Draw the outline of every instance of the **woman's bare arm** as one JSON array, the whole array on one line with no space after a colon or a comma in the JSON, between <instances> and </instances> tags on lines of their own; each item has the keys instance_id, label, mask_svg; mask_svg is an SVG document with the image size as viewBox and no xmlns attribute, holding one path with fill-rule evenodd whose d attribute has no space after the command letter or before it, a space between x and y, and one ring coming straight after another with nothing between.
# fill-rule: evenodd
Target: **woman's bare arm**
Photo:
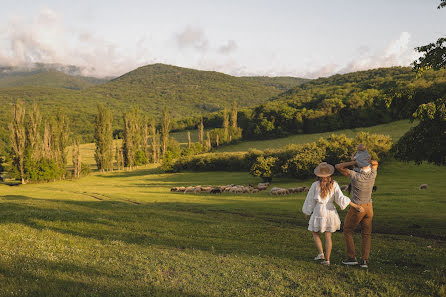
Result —
<instances>
[{"instance_id":1,"label":"woman's bare arm","mask_svg":"<svg viewBox=\"0 0 446 297\"><path fill-rule=\"evenodd\" d=\"M354 208L359 212L363 212L364 210L365 209L361 206L352 202L350 202L349 205Z\"/></svg>"}]
</instances>

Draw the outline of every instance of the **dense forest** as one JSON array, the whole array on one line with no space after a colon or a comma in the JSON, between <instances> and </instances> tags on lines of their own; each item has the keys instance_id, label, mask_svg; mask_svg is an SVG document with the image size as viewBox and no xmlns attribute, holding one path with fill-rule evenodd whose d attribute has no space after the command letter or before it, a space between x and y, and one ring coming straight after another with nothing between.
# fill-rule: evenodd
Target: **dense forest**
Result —
<instances>
[{"instance_id":1,"label":"dense forest","mask_svg":"<svg viewBox=\"0 0 446 297\"><path fill-rule=\"evenodd\" d=\"M255 81L265 85L266 86L272 86L277 88L283 91L285 91L300 85L306 82L310 81L310 79L293 77L283 76L279 77L257 76L247 76L245 77L240 77L242 78L251 81Z\"/></svg>"},{"instance_id":2,"label":"dense forest","mask_svg":"<svg viewBox=\"0 0 446 297\"><path fill-rule=\"evenodd\" d=\"M369 126L401 119L410 118L420 104L431 102L446 95L446 70L426 71L419 77L410 67L393 67L376 69L351 73L312 80L289 90L252 109L243 109L239 111L239 125L243 130L243 139L275 138L292 134L331 131L348 128ZM213 113L204 118L204 125L209 128L222 126L222 113ZM178 130L196 126L199 118L189 118L177 122L173 127Z\"/></svg>"}]
</instances>

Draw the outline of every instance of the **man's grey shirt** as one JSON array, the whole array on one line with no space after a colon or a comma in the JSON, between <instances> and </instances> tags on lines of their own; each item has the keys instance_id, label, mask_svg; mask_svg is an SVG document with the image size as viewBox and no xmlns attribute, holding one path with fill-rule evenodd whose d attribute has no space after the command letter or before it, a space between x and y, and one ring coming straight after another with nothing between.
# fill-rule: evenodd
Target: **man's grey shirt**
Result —
<instances>
[{"instance_id":1,"label":"man's grey shirt","mask_svg":"<svg viewBox=\"0 0 446 297\"><path fill-rule=\"evenodd\" d=\"M349 171L350 175L351 183L352 197L351 199L353 203L359 204L372 203L372 198L371 196L377 173L372 167L371 171L367 172L362 171L360 172L356 172L351 170Z\"/></svg>"}]
</instances>

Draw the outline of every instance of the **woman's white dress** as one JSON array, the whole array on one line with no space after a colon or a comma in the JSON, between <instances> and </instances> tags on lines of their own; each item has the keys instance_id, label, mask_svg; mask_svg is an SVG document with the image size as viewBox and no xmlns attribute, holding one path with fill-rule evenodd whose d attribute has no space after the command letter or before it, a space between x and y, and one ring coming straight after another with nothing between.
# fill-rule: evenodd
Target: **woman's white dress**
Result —
<instances>
[{"instance_id":1,"label":"woman's white dress","mask_svg":"<svg viewBox=\"0 0 446 297\"><path fill-rule=\"evenodd\" d=\"M334 182L332 189L325 199L320 198L320 190L319 181L315 181L312 185L308 193L302 209L303 213L307 215L311 215L309 222L308 230L315 232L334 232L340 229L341 222L334 203L335 202L339 205L341 209L345 209L349 204L351 200L343 194L337 182Z\"/></svg>"}]
</instances>

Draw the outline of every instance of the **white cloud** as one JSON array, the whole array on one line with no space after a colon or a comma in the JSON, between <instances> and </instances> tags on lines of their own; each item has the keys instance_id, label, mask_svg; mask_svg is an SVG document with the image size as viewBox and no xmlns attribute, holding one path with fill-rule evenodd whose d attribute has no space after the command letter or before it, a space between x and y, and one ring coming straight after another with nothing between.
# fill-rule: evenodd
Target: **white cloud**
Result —
<instances>
[{"instance_id":1,"label":"white cloud","mask_svg":"<svg viewBox=\"0 0 446 297\"><path fill-rule=\"evenodd\" d=\"M407 32L402 32L399 37L392 41L380 51L372 51L371 45L362 45L357 50L356 57L344 63L338 62L321 65L318 61L308 62L307 66L301 66L297 60L293 63L288 61L291 57L278 54L272 58L268 58L260 51L253 54L240 47L236 40L230 39L226 41L212 42L206 35L203 29L198 27L188 26L167 38L172 46L162 45L162 41L156 42L144 35L129 46L132 50L127 50L88 31L64 27L63 15L48 9L42 9L36 18L29 20L18 18L11 18L8 25L0 29L0 66L11 66L30 67L35 63L48 63L66 65L75 65L81 68L81 74L96 76L117 76L143 65L159 62L170 64L182 64L192 68L224 72L233 75L265 75L296 76L314 78L336 74L381 67L398 66L407 66L419 56L409 45L411 35Z\"/></svg>"},{"instance_id":2,"label":"white cloud","mask_svg":"<svg viewBox=\"0 0 446 297\"><path fill-rule=\"evenodd\" d=\"M11 19L6 30L0 30L0 38L3 42L0 48L0 65L31 68L34 63L43 63L69 65L79 66L83 75L108 76L114 76L122 74L144 64L139 57L143 57L147 50L142 48L140 43L135 53L122 52L116 45L85 31L73 29L69 30L64 27L62 15L48 9L42 9L35 20L28 21L18 18Z\"/></svg>"},{"instance_id":3,"label":"white cloud","mask_svg":"<svg viewBox=\"0 0 446 297\"><path fill-rule=\"evenodd\" d=\"M402 32L398 39L391 41L385 49L381 53L373 55L365 56L363 51L359 51L359 57L351 61L337 72L344 73L383 67L400 66L407 66L419 56L413 49L409 47L410 35L408 32Z\"/></svg>"},{"instance_id":4,"label":"white cloud","mask_svg":"<svg viewBox=\"0 0 446 297\"><path fill-rule=\"evenodd\" d=\"M201 28L195 28L188 26L181 32L175 35L175 40L179 48L183 49L184 48L192 48L201 51L206 51L208 48L208 40L205 35Z\"/></svg>"},{"instance_id":5,"label":"white cloud","mask_svg":"<svg viewBox=\"0 0 446 297\"><path fill-rule=\"evenodd\" d=\"M223 45L218 48L218 52L222 54L229 54L236 50L238 47L237 43L233 40L228 40L227 44Z\"/></svg>"}]
</instances>

